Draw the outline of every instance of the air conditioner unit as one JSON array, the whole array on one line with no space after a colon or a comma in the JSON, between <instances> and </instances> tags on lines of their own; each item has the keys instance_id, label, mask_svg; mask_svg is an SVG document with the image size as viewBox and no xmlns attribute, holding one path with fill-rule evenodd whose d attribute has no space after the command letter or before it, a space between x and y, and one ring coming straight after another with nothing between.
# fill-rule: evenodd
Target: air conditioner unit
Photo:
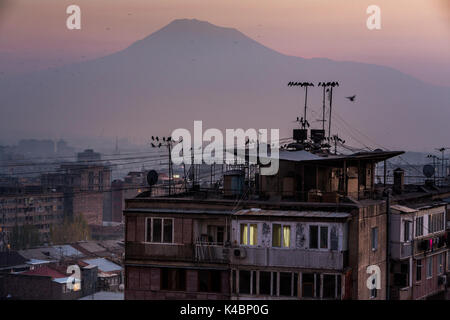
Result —
<instances>
[{"instance_id":1,"label":"air conditioner unit","mask_svg":"<svg viewBox=\"0 0 450 320\"><path fill-rule=\"evenodd\" d=\"M234 257L239 258L241 259L246 257L246 252L244 248L235 248L234 250L233 248L233 253Z\"/></svg>"},{"instance_id":2,"label":"air conditioner unit","mask_svg":"<svg viewBox=\"0 0 450 320\"><path fill-rule=\"evenodd\" d=\"M441 285L445 285L447 282L447 277L446 275L442 275L438 277L438 284Z\"/></svg>"}]
</instances>

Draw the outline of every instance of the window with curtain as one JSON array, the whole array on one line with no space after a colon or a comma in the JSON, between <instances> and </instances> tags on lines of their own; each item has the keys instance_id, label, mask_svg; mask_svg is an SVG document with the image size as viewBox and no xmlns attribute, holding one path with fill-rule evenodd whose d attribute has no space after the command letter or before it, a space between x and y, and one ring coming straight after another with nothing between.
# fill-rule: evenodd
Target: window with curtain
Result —
<instances>
[{"instance_id":1,"label":"window with curtain","mask_svg":"<svg viewBox=\"0 0 450 320\"><path fill-rule=\"evenodd\" d=\"M283 226L283 247L288 248L290 247L290 226Z\"/></svg>"},{"instance_id":2,"label":"window with curtain","mask_svg":"<svg viewBox=\"0 0 450 320\"><path fill-rule=\"evenodd\" d=\"M247 245L248 243L248 225L246 224L241 224L240 230L241 240L240 244Z\"/></svg>"},{"instance_id":3,"label":"window with curtain","mask_svg":"<svg viewBox=\"0 0 450 320\"><path fill-rule=\"evenodd\" d=\"M256 246L257 244L257 224L241 224L240 227L240 236L241 244L244 245Z\"/></svg>"},{"instance_id":4,"label":"window with curtain","mask_svg":"<svg viewBox=\"0 0 450 320\"><path fill-rule=\"evenodd\" d=\"M290 246L290 225L273 224L272 229L272 246L275 247L280 247L289 248Z\"/></svg>"},{"instance_id":5,"label":"window with curtain","mask_svg":"<svg viewBox=\"0 0 450 320\"><path fill-rule=\"evenodd\" d=\"M272 246L275 247L281 247L281 237L282 239L281 230L281 225L279 224L273 224L272 231Z\"/></svg>"}]
</instances>

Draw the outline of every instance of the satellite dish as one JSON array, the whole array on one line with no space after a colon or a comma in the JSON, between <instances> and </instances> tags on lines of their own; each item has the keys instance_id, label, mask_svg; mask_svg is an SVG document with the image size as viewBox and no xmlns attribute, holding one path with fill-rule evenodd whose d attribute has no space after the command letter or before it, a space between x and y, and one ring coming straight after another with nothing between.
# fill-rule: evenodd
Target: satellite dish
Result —
<instances>
[{"instance_id":1,"label":"satellite dish","mask_svg":"<svg viewBox=\"0 0 450 320\"><path fill-rule=\"evenodd\" d=\"M430 165L425 165L423 168L423 174L428 178L432 177L434 175L435 171L435 170L434 166Z\"/></svg>"},{"instance_id":2,"label":"satellite dish","mask_svg":"<svg viewBox=\"0 0 450 320\"><path fill-rule=\"evenodd\" d=\"M154 170L152 170L148 172L147 177L147 181L150 186L152 186L156 184L158 180L158 173Z\"/></svg>"}]
</instances>

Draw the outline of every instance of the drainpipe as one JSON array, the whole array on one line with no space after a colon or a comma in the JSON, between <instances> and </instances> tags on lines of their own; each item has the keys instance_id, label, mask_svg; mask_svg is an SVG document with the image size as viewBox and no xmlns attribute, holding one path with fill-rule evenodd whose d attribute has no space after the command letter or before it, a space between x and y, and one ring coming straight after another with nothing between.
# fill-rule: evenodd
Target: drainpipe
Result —
<instances>
[{"instance_id":1,"label":"drainpipe","mask_svg":"<svg viewBox=\"0 0 450 320\"><path fill-rule=\"evenodd\" d=\"M390 261L391 257L390 242L390 202L391 188L390 190L389 188L385 190L386 200L386 300L390 300Z\"/></svg>"}]
</instances>

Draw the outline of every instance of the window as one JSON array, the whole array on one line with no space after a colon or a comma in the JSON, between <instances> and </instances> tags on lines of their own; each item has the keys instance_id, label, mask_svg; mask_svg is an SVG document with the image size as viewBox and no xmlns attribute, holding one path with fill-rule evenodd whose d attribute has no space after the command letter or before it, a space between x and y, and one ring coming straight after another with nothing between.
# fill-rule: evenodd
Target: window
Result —
<instances>
[{"instance_id":1,"label":"window","mask_svg":"<svg viewBox=\"0 0 450 320\"><path fill-rule=\"evenodd\" d=\"M416 265L416 280L417 282L421 281L422 275L422 260L420 259L418 259Z\"/></svg>"},{"instance_id":2,"label":"window","mask_svg":"<svg viewBox=\"0 0 450 320\"><path fill-rule=\"evenodd\" d=\"M405 221L403 222L404 224L404 228L403 241L405 242L409 242L410 240L410 230L411 230L410 226L411 222L409 221Z\"/></svg>"},{"instance_id":3,"label":"window","mask_svg":"<svg viewBox=\"0 0 450 320\"><path fill-rule=\"evenodd\" d=\"M373 227L371 230L371 243L372 251L374 251L378 249L378 227Z\"/></svg>"},{"instance_id":4,"label":"window","mask_svg":"<svg viewBox=\"0 0 450 320\"><path fill-rule=\"evenodd\" d=\"M423 218L424 220L423 216L421 217L416 218L416 225L415 236L418 237L423 235Z\"/></svg>"},{"instance_id":5,"label":"window","mask_svg":"<svg viewBox=\"0 0 450 320\"><path fill-rule=\"evenodd\" d=\"M256 271L251 271L251 285L252 289L251 294L255 295L257 290L256 289L256 282L257 278Z\"/></svg>"},{"instance_id":6,"label":"window","mask_svg":"<svg viewBox=\"0 0 450 320\"><path fill-rule=\"evenodd\" d=\"M290 246L290 226L287 225L283 226L280 224L273 224L272 233L272 246L275 247L282 247L289 248Z\"/></svg>"},{"instance_id":7,"label":"window","mask_svg":"<svg viewBox=\"0 0 450 320\"><path fill-rule=\"evenodd\" d=\"M326 226L310 226L309 243L310 243L309 248L318 249L320 243L320 249L328 249L328 227Z\"/></svg>"},{"instance_id":8,"label":"window","mask_svg":"<svg viewBox=\"0 0 450 320\"><path fill-rule=\"evenodd\" d=\"M427 278L431 278L433 275L433 269L432 271L433 265L433 257L428 257L426 263L427 261L426 274Z\"/></svg>"},{"instance_id":9,"label":"window","mask_svg":"<svg viewBox=\"0 0 450 320\"><path fill-rule=\"evenodd\" d=\"M185 291L186 289L186 270L184 269L176 269L162 268L161 271L161 290L180 291Z\"/></svg>"},{"instance_id":10,"label":"window","mask_svg":"<svg viewBox=\"0 0 450 320\"><path fill-rule=\"evenodd\" d=\"M264 295L270 295L271 293L271 272L269 272L261 271L259 274L259 294Z\"/></svg>"},{"instance_id":11,"label":"window","mask_svg":"<svg viewBox=\"0 0 450 320\"><path fill-rule=\"evenodd\" d=\"M336 296L336 284L337 286L336 276L334 275L323 274L323 298L329 298L327 299L333 298L333 300Z\"/></svg>"},{"instance_id":12,"label":"window","mask_svg":"<svg viewBox=\"0 0 450 320\"><path fill-rule=\"evenodd\" d=\"M444 213L440 213L436 214L432 214L428 215L428 227L429 233L432 233L444 230L445 228L445 217Z\"/></svg>"},{"instance_id":13,"label":"window","mask_svg":"<svg viewBox=\"0 0 450 320\"><path fill-rule=\"evenodd\" d=\"M239 293L242 294L250 294L250 289L251 273L250 271L242 270L240 270L239 273Z\"/></svg>"},{"instance_id":14,"label":"window","mask_svg":"<svg viewBox=\"0 0 450 320\"><path fill-rule=\"evenodd\" d=\"M292 273L282 272L280 272L280 296L291 296L292 294Z\"/></svg>"},{"instance_id":15,"label":"window","mask_svg":"<svg viewBox=\"0 0 450 320\"><path fill-rule=\"evenodd\" d=\"M216 270L199 270L198 273L198 291L201 292L221 292L221 272Z\"/></svg>"},{"instance_id":16,"label":"window","mask_svg":"<svg viewBox=\"0 0 450 320\"><path fill-rule=\"evenodd\" d=\"M309 229L309 248L317 249L318 247L318 226L310 226Z\"/></svg>"},{"instance_id":17,"label":"window","mask_svg":"<svg viewBox=\"0 0 450 320\"><path fill-rule=\"evenodd\" d=\"M443 262L444 254L440 254L437 256L438 260L438 275L439 275L443 274L444 270Z\"/></svg>"},{"instance_id":18,"label":"window","mask_svg":"<svg viewBox=\"0 0 450 320\"><path fill-rule=\"evenodd\" d=\"M328 227L320 227L320 248L323 249L327 249L328 247Z\"/></svg>"},{"instance_id":19,"label":"window","mask_svg":"<svg viewBox=\"0 0 450 320\"><path fill-rule=\"evenodd\" d=\"M169 218L147 218L147 230L146 241L156 243L173 243L173 219Z\"/></svg>"},{"instance_id":20,"label":"window","mask_svg":"<svg viewBox=\"0 0 450 320\"><path fill-rule=\"evenodd\" d=\"M244 245L248 245L253 246L257 245L257 224L241 224L240 227L240 232L241 244Z\"/></svg>"},{"instance_id":21,"label":"window","mask_svg":"<svg viewBox=\"0 0 450 320\"><path fill-rule=\"evenodd\" d=\"M231 285L232 289L232 293L236 293L236 272L237 272L236 270L232 270L232 283Z\"/></svg>"},{"instance_id":22,"label":"window","mask_svg":"<svg viewBox=\"0 0 450 320\"><path fill-rule=\"evenodd\" d=\"M314 282L315 275L312 273L303 273L302 276L302 296L308 298L313 298L314 296L314 286L315 280Z\"/></svg>"}]
</instances>

